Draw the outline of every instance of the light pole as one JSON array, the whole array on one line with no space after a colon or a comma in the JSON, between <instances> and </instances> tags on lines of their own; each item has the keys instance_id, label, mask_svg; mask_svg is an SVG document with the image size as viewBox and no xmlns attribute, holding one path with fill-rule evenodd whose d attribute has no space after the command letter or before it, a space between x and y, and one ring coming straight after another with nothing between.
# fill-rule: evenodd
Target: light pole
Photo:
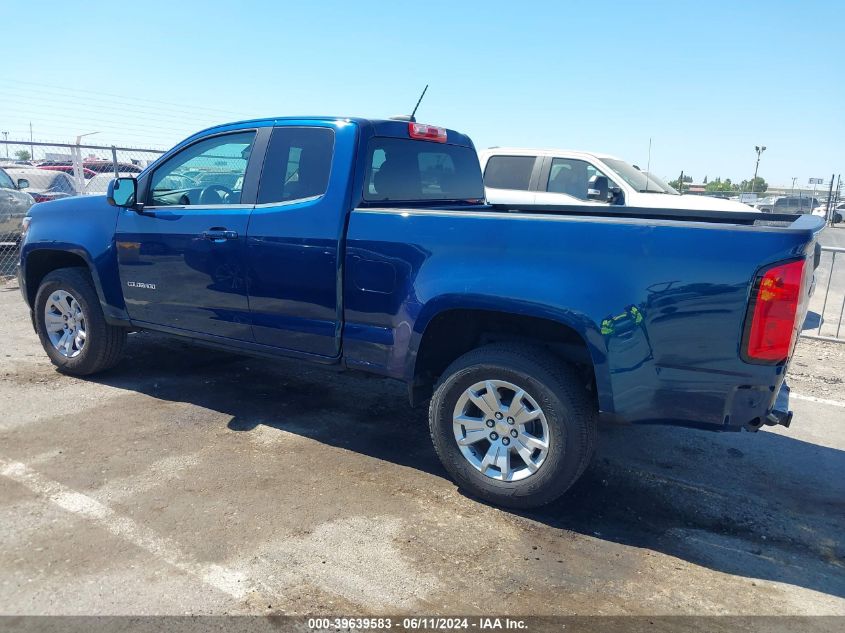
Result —
<instances>
[{"instance_id":1,"label":"light pole","mask_svg":"<svg viewBox=\"0 0 845 633\"><path fill-rule=\"evenodd\" d=\"M81 139L84 137L97 134L101 132L96 131L96 132L87 133L79 135L76 138L76 144L78 147L81 143Z\"/></svg>"},{"instance_id":2,"label":"light pole","mask_svg":"<svg viewBox=\"0 0 845 633\"><path fill-rule=\"evenodd\" d=\"M797 179L797 177L793 177L792 179L791 196L794 195L794 191L795 183Z\"/></svg>"},{"instance_id":3,"label":"light pole","mask_svg":"<svg viewBox=\"0 0 845 633\"><path fill-rule=\"evenodd\" d=\"M83 137L100 133L98 132L91 132L89 133L81 134L76 137L76 145L73 149L73 169L78 191L83 191L85 187L85 182L82 157L80 144Z\"/></svg>"},{"instance_id":4,"label":"light pole","mask_svg":"<svg viewBox=\"0 0 845 633\"><path fill-rule=\"evenodd\" d=\"M755 146L755 150L757 154L757 158L755 168L754 176L751 183L751 192L754 193L754 192L761 154L766 150L766 146Z\"/></svg>"},{"instance_id":5,"label":"light pole","mask_svg":"<svg viewBox=\"0 0 845 633\"><path fill-rule=\"evenodd\" d=\"M4 141L6 141L5 146L6 159L8 160L9 158L9 150L7 140L8 142L8 131L3 131L5 132L2 132L4 136Z\"/></svg>"}]
</instances>

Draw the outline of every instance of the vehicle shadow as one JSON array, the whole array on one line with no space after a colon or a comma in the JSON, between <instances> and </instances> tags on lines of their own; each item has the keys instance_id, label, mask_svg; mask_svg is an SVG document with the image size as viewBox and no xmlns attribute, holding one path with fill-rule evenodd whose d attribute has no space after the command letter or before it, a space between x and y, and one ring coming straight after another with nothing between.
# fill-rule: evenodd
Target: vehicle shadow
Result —
<instances>
[{"instance_id":1,"label":"vehicle shadow","mask_svg":"<svg viewBox=\"0 0 845 633\"><path fill-rule=\"evenodd\" d=\"M845 452L770 432L720 434L681 428L619 426L602 429L597 457L580 481L561 500L540 510L515 513L552 527L618 543L658 551L723 573L786 583L845 598ZM403 384L358 373L325 371L295 362L246 358L144 333L130 336L126 358L116 369L88 380L143 393L163 400L187 402L232 416L227 426L234 432L250 432L262 425L297 434L358 453L447 478L429 441L426 409L410 409Z\"/></svg>"}]
</instances>

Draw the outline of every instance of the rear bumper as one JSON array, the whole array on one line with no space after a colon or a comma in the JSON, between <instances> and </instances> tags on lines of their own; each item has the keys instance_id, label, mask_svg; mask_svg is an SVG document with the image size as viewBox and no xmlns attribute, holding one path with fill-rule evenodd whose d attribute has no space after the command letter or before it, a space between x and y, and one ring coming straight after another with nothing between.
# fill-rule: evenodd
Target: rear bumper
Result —
<instances>
[{"instance_id":1,"label":"rear bumper","mask_svg":"<svg viewBox=\"0 0 845 633\"><path fill-rule=\"evenodd\" d=\"M639 385L627 393L626 403L612 411L613 418L635 424L664 424L693 427L718 431L755 431L766 425L789 425L792 416L789 407L789 387L785 379L786 366L749 366L754 375L739 376L664 367L652 385Z\"/></svg>"},{"instance_id":2,"label":"rear bumper","mask_svg":"<svg viewBox=\"0 0 845 633\"><path fill-rule=\"evenodd\" d=\"M786 380L784 379L781 384L777 394L771 406L765 413L752 419L744 425L744 429L750 431L757 431L765 425L770 426L782 425L788 428L792 422L793 413L789 408L789 399L790 389Z\"/></svg>"}]
</instances>

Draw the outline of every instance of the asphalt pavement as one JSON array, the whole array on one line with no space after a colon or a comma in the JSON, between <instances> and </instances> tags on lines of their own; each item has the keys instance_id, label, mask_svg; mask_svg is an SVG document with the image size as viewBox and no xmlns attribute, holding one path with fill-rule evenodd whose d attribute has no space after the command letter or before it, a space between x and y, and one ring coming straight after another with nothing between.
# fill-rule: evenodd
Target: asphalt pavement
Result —
<instances>
[{"instance_id":1,"label":"asphalt pavement","mask_svg":"<svg viewBox=\"0 0 845 633\"><path fill-rule=\"evenodd\" d=\"M17 288L0 289L0 411L0 614L579 614L584 615L845 614L845 345L802 340L792 368L795 417L792 427L729 435L666 427L603 427L596 459L581 481L559 502L538 512L514 513L486 505L463 494L445 474L429 444L425 410L409 409L404 386L362 374L325 372L297 363L244 358L146 334L131 335L126 359L113 371L85 380L61 375L46 361Z\"/></svg>"}]
</instances>

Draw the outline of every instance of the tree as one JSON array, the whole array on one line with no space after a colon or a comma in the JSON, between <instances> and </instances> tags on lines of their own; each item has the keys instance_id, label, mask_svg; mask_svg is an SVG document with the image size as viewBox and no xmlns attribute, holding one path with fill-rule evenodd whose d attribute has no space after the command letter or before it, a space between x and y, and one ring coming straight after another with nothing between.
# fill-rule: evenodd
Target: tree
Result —
<instances>
[{"instance_id":1,"label":"tree","mask_svg":"<svg viewBox=\"0 0 845 633\"><path fill-rule=\"evenodd\" d=\"M677 179L669 182L668 184L672 187L680 192L683 192L683 183L692 183L693 181L692 177L684 174L682 172Z\"/></svg>"},{"instance_id":2,"label":"tree","mask_svg":"<svg viewBox=\"0 0 845 633\"><path fill-rule=\"evenodd\" d=\"M747 192L763 193L767 190L768 186L767 182L763 178L758 176L751 181L743 180L740 186L740 190Z\"/></svg>"},{"instance_id":3,"label":"tree","mask_svg":"<svg viewBox=\"0 0 845 633\"><path fill-rule=\"evenodd\" d=\"M707 185L708 183L708 176L707 178L706 174L703 180L703 184Z\"/></svg>"},{"instance_id":4,"label":"tree","mask_svg":"<svg viewBox=\"0 0 845 633\"><path fill-rule=\"evenodd\" d=\"M31 155L29 151L25 150L17 150L14 155L18 158L17 159L22 161L26 161L31 159Z\"/></svg>"},{"instance_id":5,"label":"tree","mask_svg":"<svg viewBox=\"0 0 845 633\"><path fill-rule=\"evenodd\" d=\"M723 181L719 177L705 184L705 192L729 192L734 190L735 186L732 184L730 178Z\"/></svg>"}]
</instances>

